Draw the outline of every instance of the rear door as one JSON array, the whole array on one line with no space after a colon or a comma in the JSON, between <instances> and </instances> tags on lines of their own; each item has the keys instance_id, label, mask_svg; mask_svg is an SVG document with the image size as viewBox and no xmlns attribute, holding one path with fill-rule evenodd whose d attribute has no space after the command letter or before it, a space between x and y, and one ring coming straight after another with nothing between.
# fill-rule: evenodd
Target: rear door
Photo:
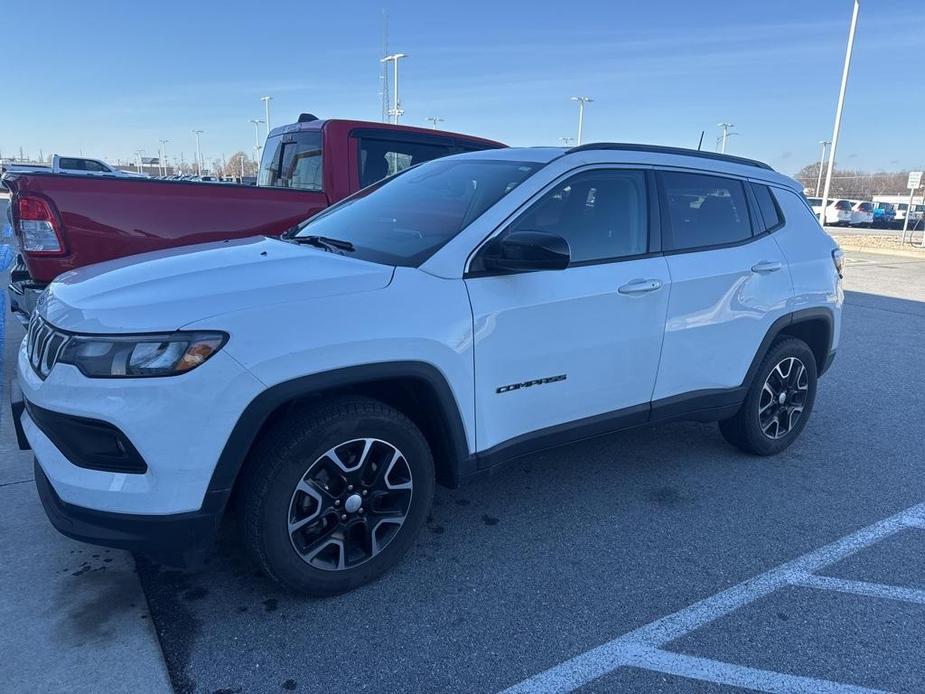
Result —
<instances>
[{"instance_id":1,"label":"rear door","mask_svg":"<svg viewBox=\"0 0 925 694\"><path fill-rule=\"evenodd\" d=\"M741 386L751 362L772 323L787 311L793 287L784 258L772 234L784 222L774 198L764 200L769 218L766 224L758 209L758 199L769 195L766 186L757 186L753 195L746 180L711 174L664 170L658 173L662 211L662 242L672 282L661 362L653 398L653 416L658 416L658 406L683 403L688 397L717 396L716 405L722 404L723 392Z\"/></svg>"},{"instance_id":2,"label":"rear door","mask_svg":"<svg viewBox=\"0 0 925 694\"><path fill-rule=\"evenodd\" d=\"M563 177L501 232L534 231L559 234L570 243L572 264L565 270L491 275L479 270L477 254L466 281L473 310L477 433L477 449L516 450L516 446L532 447L546 435L559 443L597 426L597 431L646 420L657 369L669 289L667 262L657 251L657 208L650 190L650 174L637 168L594 168Z\"/></svg>"}]
</instances>

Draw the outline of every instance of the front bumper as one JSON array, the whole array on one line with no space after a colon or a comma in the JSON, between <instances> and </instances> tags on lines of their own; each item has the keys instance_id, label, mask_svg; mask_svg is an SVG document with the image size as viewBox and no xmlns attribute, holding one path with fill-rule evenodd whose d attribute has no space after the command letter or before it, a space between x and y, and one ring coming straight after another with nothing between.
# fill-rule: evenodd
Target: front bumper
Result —
<instances>
[{"instance_id":1,"label":"front bumper","mask_svg":"<svg viewBox=\"0 0 925 694\"><path fill-rule=\"evenodd\" d=\"M34 458L34 478L39 496L48 519L59 532L73 539L93 544L137 552L166 565L187 568L195 567L204 560L213 542L223 514L227 493L207 492L201 509L195 512L165 515L140 515L99 511L64 502L57 493L39 463ZM27 451L30 445L23 431L22 420L27 405L15 378L12 383L11 402L14 426L20 448Z\"/></svg>"},{"instance_id":2,"label":"front bumper","mask_svg":"<svg viewBox=\"0 0 925 694\"><path fill-rule=\"evenodd\" d=\"M35 483L45 512L52 525L65 536L87 543L137 552L160 563L181 568L194 568L204 561L213 542L221 519L224 501L216 495L209 495L201 511L161 516L149 516L103 512L66 503L58 495L36 460L34 466Z\"/></svg>"},{"instance_id":3,"label":"front bumper","mask_svg":"<svg viewBox=\"0 0 925 694\"><path fill-rule=\"evenodd\" d=\"M23 434L54 490L65 503L109 513L161 516L199 511L212 487L213 473L231 432L244 409L265 387L222 350L204 365L180 376L141 379L87 378L71 365L57 363L43 381L34 371L23 344L19 352L17 377L25 405L17 418ZM119 465L106 465L115 438L123 438L123 450L133 452L132 458L144 462L140 469L129 469L116 459ZM70 426L78 422L80 432ZM46 412L56 416L41 417Z\"/></svg>"}]
</instances>

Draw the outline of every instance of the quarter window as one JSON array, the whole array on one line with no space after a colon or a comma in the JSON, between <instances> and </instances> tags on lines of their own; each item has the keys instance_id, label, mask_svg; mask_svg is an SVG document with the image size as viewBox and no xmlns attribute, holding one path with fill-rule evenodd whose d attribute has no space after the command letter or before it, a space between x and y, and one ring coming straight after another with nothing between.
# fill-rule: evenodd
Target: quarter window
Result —
<instances>
[{"instance_id":1,"label":"quarter window","mask_svg":"<svg viewBox=\"0 0 925 694\"><path fill-rule=\"evenodd\" d=\"M508 231L538 231L560 235L570 243L572 263L612 259L643 254L647 252L648 226L647 193L645 173L641 171L612 169L579 173L548 193L510 226Z\"/></svg>"},{"instance_id":2,"label":"quarter window","mask_svg":"<svg viewBox=\"0 0 925 694\"><path fill-rule=\"evenodd\" d=\"M778 204L771 189L764 185L752 184L752 189L758 204L759 209L763 220L763 230L767 231L775 229L782 224L782 219Z\"/></svg>"},{"instance_id":3,"label":"quarter window","mask_svg":"<svg viewBox=\"0 0 925 694\"><path fill-rule=\"evenodd\" d=\"M678 172L662 172L661 177L667 210L668 222L663 228L663 247L667 250L685 250L734 243L748 239L752 234L744 187L741 181L724 177Z\"/></svg>"}]
</instances>

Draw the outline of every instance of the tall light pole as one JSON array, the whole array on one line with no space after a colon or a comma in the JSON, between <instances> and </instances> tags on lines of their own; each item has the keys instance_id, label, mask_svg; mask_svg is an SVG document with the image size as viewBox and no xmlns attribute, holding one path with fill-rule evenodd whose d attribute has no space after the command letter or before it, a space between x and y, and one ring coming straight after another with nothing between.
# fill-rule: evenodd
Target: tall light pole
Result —
<instances>
[{"instance_id":1,"label":"tall light pole","mask_svg":"<svg viewBox=\"0 0 925 694\"><path fill-rule=\"evenodd\" d=\"M432 129L436 130L437 128L437 123L439 122L443 122L444 120L443 118L432 116L433 117L428 117L426 120L430 121L432 124Z\"/></svg>"},{"instance_id":2,"label":"tall light pole","mask_svg":"<svg viewBox=\"0 0 925 694\"><path fill-rule=\"evenodd\" d=\"M821 153L817 181L814 191L814 196L819 196L822 178L826 148L832 142L825 140L823 140L818 142L821 146Z\"/></svg>"},{"instance_id":3,"label":"tall light pole","mask_svg":"<svg viewBox=\"0 0 925 694\"><path fill-rule=\"evenodd\" d=\"M824 189L821 202L820 215L820 224L825 225L825 213L829 196L839 134L840 130L841 120L849 74L860 2L858 0L854 0L853 10L852 14L840 88L834 124Z\"/></svg>"},{"instance_id":4,"label":"tall light pole","mask_svg":"<svg viewBox=\"0 0 925 694\"><path fill-rule=\"evenodd\" d=\"M273 98L270 96L261 97L261 101L263 101L265 105L265 120L266 126L267 136L268 138L271 127L270 122L270 102Z\"/></svg>"},{"instance_id":5,"label":"tall light pole","mask_svg":"<svg viewBox=\"0 0 925 694\"><path fill-rule=\"evenodd\" d=\"M592 97L582 96L572 96L571 100L578 102L579 108L578 130L577 135L577 143L580 147L582 143L583 117L585 105L593 101Z\"/></svg>"},{"instance_id":6,"label":"tall light pole","mask_svg":"<svg viewBox=\"0 0 925 694\"><path fill-rule=\"evenodd\" d=\"M138 166L137 173L143 173L143 157L146 150L140 149L135 151L136 156L137 158Z\"/></svg>"},{"instance_id":7,"label":"tall light pole","mask_svg":"<svg viewBox=\"0 0 925 694\"><path fill-rule=\"evenodd\" d=\"M164 139L159 140L161 145L160 162L163 167L163 174L165 177L168 173L167 154L166 145L170 140Z\"/></svg>"},{"instance_id":8,"label":"tall light pole","mask_svg":"<svg viewBox=\"0 0 925 694\"><path fill-rule=\"evenodd\" d=\"M723 131L721 138L721 153L725 153L726 149L726 145L729 135L729 129L735 126L733 125L735 124L724 122L718 124L718 127L721 127Z\"/></svg>"},{"instance_id":9,"label":"tall light pole","mask_svg":"<svg viewBox=\"0 0 925 694\"><path fill-rule=\"evenodd\" d=\"M389 115L394 118L394 123L398 124L400 116L405 112L401 108L399 96L398 64L400 59L407 57L407 54L400 53L384 56L380 61L382 63L387 63L391 62L393 65L393 82L394 106L389 109Z\"/></svg>"},{"instance_id":10,"label":"tall light pole","mask_svg":"<svg viewBox=\"0 0 925 694\"><path fill-rule=\"evenodd\" d=\"M199 129L195 129L192 131L195 136L196 146L196 153L197 175L202 176L202 158L200 144L200 135L206 131Z\"/></svg>"},{"instance_id":11,"label":"tall light pole","mask_svg":"<svg viewBox=\"0 0 925 694\"><path fill-rule=\"evenodd\" d=\"M254 161L259 165L260 152L261 146L259 136L259 125L265 121L252 118L249 122L254 124L255 130L255 152Z\"/></svg>"}]
</instances>

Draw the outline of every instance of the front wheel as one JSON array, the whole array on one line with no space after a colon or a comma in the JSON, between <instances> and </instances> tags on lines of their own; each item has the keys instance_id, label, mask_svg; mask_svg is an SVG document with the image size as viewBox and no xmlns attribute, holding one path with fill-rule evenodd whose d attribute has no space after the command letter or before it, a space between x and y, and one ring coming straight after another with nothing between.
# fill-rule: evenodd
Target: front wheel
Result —
<instances>
[{"instance_id":1,"label":"front wheel","mask_svg":"<svg viewBox=\"0 0 925 694\"><path fill-rule=\"evenodd\" d=\"M792 444L805 427L814 403L817 385L817 377L815 356L805 342L796 338L786 338L774 344L762 362L748 390L744 403L736 415L719 423L721 433L727 441L746 452L764 456L777 454Z\"/></svg>"},{"instance_id":2,"label":"front wheel","mask_svg":"<svg viewBox=\"0 0 925 694\"><path fill-rule=\"evenodd\" d=\"M352 397L331 401L288 416L260 441L252 454L242 483L245 542L268 576L293 590L313 595L332 595L350 590L378 577L399 561L413 543L427 517L434 493L434 465L427 442L416 426L400 412L380 402L366 398Z\"/></svg>"}]
</instances>

